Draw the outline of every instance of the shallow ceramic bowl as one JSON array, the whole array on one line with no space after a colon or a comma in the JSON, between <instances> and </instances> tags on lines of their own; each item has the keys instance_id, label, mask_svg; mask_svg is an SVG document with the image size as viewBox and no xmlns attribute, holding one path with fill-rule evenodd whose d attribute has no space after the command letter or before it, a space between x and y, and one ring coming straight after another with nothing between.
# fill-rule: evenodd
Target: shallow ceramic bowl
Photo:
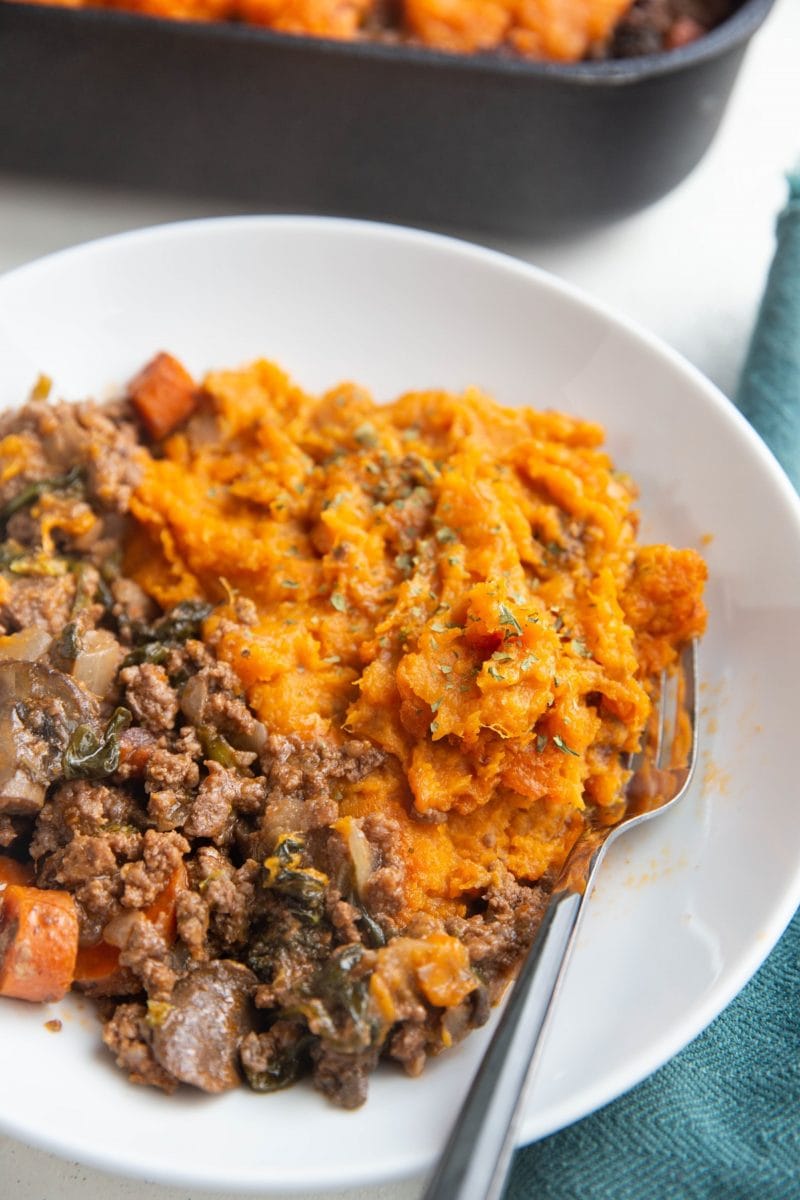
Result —
<instances>
[{"instance_id":1,"label":"shallow ceramic bowl","mask_svg":"<svg viewBox=\"0 0 800 1200\"><path fill-rule=\"evenodd\" d=\"M364 383L382 400L412 387L481 385L503 403L556 407L605 423L612 458L641 485L642 538L701 547L709 562L709 629L701 648L701 764L691 791L676 810L620 841L604 864L561 999L520 1135L530 1141L580 1117L640 1081L692 1039L742 987L775 942L800 899L800 825L796 819L796 693L800 667L800 503L773 458L729 403L699 374L661 344L529 266L467 244L391 227L324 220L249 218L196 223L143 231L59 254L0 278L0 404L16 405L41 371L54 377L57 392L70 398L113 393L156 351L169 348L195 372L269 355L284 365L309 389L322 389L346 378ZM57 1007L0 1001L3 1085L0 1089L0 1127L67 1157L149 1180L263 1193L381 1181L422 1171L432 1163L487 1040L484 1029L433 1062L413 1081L387 1065L373 1079L369 1102L355 1114L337 1111L306 1085L266 1097L242 1089L215 1099L185 1090L172 1097L128 1084L103 1047L91 1006L72 1000ZM43 1027L55 1015L64 1022L57 1037Z\"/></svg>"}]
</instances>

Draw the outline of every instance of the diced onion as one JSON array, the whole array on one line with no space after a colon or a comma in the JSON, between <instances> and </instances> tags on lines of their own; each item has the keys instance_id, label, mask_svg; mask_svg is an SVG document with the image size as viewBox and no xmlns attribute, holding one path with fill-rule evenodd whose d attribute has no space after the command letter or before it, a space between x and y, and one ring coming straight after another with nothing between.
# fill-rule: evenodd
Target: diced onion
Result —
<instances>
[{"instance_id":1,"label":"diced onion","mask_svg":"<svg viewBox=\"0 0 800 1200\"><path fill-rule=\"evenodd\" d=\"M50 647L52 640L51 636L44 630L33 627L29 627L7 636L0 638L0 659L31 662L41 657Z\"/></svg>"},{"instance_id":2,"label":"diced onion","mask_svg":"<svg viewBox=\"0 0 800 1200\"><path fill-rule=\"evenodd\" d=\"M338 824L339 830L343 833L353 868L354 881L357 893L361 897L365 886L374 869L373 851L370 843L356 819L352 818L345 818Z\"/></svg>"},{"instance_id":3,"label":"diced onion","mask_svg":"<svg viewBox=\"0 0 800 1200\"><path fill-rule=\"evenodd\" d=\"M180 701L180 707L185 717L195 726L203 724L203 714L208 695L208 688L206 680L199 675L194 675L187 682L181 694Z\"/></svg>"},{"instance_id":4,"label":"diced onion","mask_svg":"<svg viewBox=\"0 0 800 1200\"><path fill-rule=\"evenodd\" d=\"M106 942L121 949L125 947L133 926L139 914L135 911L126 911L115 916L103 927L102 938Z\"/></svg>"},{"instance_id":5,"label":"diced onion","mask_svg":"<svg viewBox=\"0 0 800 1200\"><path fill-rule=\"evenodd\" d=\"M34 781L20 769L14 770L7 756L4 752L0 761L0 811L6 814L27 815L38 812L44 801L46 790L45 785Z\"/></svg>"},{"instance_id":6,"label":"diced onion","mask_svg":"<svg viewBox=\"0 0 800 1200\"><path fill-rule=\"evenodd\" d=\"M248 734L241 734L236 736L236 746L241 749L253 751L258 754L262 753L266 747L267 741L267 730L264 724L256 720L252 731Z\"/></svg>"},{"instance_id":7,"label":"diced onion","mask_svg":"<svg viewBox=\"0 0 800 1200\"><path fill-rule=\"evenodd\" d=\"M103 698L109 694L125 651L109 631L98 629L85 632L82 636L82 648L75 660L72 676L97 696Z\"/></svg>"}]
</instances>

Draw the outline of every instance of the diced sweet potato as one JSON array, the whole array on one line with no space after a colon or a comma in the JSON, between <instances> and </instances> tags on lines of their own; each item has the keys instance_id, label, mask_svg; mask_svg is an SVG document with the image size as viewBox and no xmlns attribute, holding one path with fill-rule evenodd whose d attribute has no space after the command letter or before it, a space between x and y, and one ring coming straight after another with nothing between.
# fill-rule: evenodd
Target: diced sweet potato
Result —
<instances>
[{"instance_id":1,"label":"diced sweet potato","mask_svg":"<svg viewBox=\"0 0 800 1200\"><path fill-rule=\"evenodd\" d=\"M128 395L151 440L161 440L176 429L191 415L197 404L197 390L194 380L177 359L166 353L158 353L128 384Z\"/></svg>"}]
</instances>

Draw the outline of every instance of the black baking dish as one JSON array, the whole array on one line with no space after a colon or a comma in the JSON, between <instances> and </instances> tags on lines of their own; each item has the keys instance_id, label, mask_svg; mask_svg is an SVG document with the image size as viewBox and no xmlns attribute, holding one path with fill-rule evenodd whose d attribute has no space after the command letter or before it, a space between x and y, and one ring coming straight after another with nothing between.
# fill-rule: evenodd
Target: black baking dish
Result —
<instances>
[{"instance_id":1,"label":"black baking dish","mask_svg":"<svg viewBox=\"0 0 800 1200\"><path fill-rule=\"evenodd\" d=\"M335 213L522 235L556 234L591 226L642 208L670 190L697 164L716 132L749 40L765 18L774 0L746 0L730 18L710 34L679 50L635 59L563 66L492 57L461 57L408 47L297 38L243 25L179 23L102 10L31 6L0 1L0 169L218 197L264 209Z\"/></svg>"}]
</instances>

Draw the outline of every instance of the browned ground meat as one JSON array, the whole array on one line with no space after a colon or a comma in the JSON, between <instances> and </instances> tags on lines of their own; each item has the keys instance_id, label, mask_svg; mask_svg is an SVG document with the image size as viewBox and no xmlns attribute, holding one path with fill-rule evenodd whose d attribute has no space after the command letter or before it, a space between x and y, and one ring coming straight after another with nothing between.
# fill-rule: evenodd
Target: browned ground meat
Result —
<instances>
[{"instance_id":1,"label":"browned ground meat","mask_svg":"<svg viewBox=\"0 0 800 1200\"><path fill-rule=\"evenodd\" d=\"M163 667L157 664L146 663L127 667L120 671L120 680L125 690L125 700L133 715L144 728L155 734L168 731L173 728L179 707L177 693L170 685L167 673Z\"/></svg>"},{"instance_id":2,"label":"browned ground meat","mask_svg":"<svg viewBox=\"0 0 800 1200\"><path fill-rule=\"evenodd\" d=\"M118 1065L128 1073L132 1082L156 1086L169 1093L173 1092L179 1085L179 1081L162 1067L156 1060L151 1049L152 1028L147 1021L147 1007L140 1003L122 1003L117 1006L112 1016L103 1027L103 1040L114 1056Z\"/></svg>"},{"instance_id":3,"label":"browned ground meat","mask_svg":"<svg viewBox=\"0 0 800 1200\"><path fill-rule=\"evenodd\" d=\"M342 1053L321 1042L316 1042L311 1049L314 1086L324 1095L338 1106L347 1109L354 1109L363 1104L367 1096L369 1075L374 1070L378 1060L378 1050L374 1048L358 1053Z\"/></svg>"},{"instance_id":4,"label":"browned ground meat","mask_svg":"<svg viewBox=\"0 0 800 1200\"><path fill-rule=\"evenodd\" d=\"M136 461L137 437L135 427L120 405L109 405L104 409L90 402L75 404L31 400L21 411L5 413L0 420L0 439L12 433L30 435L33 451L28 457L24 473L9 480L0 487L0 506L15 497L24 485L68 473L79 463L84 471L89 495L101 508L122 513L126 510L139 473Z\"/></svg>"},{"instance_id":5,"label":"browned ground meat","mask_svg":"<svg viewBox=\"0 0 800 1200\"><path fill-rule=\"evenodd\" d=\"M376 768L384 759L384 753L366 742L353 740L341 746L321 739L307 740L294 736L271 735L261 756L262 768L266 777L266 804L258 831L248 839L248 851L252 857L263 857L272 849L279 835L287 830L303 833L326 826L338 816L338 808L331 794L331 783L339 779L358 780Z\"/></svg>"},{"instance_id":6,"label":"browned ground meat","mask_svg":"<svg viewBox=\"0 0 800 1200\"><path fill-rule=\"evenodd\" d=\"M476 917L451 919L447 924L448 931L459 937L468 947L471 960L489 985L492 1001L498 998L530 941L544 913L548 900L547 889L541 886L527 887L519 884L507 874L485 896L486 911Z\"/></svg>"},{"instance_id":7,"label":"browned ground meat","mask_svg":"<svg viewBox=\"0 0 800 1200\"><path fill-rule=\"evenodd\" d=\"M161 834L149 828L144 835L142 845L142 858L135 862L124 865L120 871L124 889L121 902L124 907L135 909L145 908L152 904L158 895L167 885L172 875L191 848L186 839L173 832Z\"/></svg>"},{"instance_id":8,"label":"browned ground meat","mask_svg":"<svg viewBox=\"0 0 800 1200\"><path fill-rule=\"evenodd\" d=\"M8 633L31 627L42 628L53 635L59 633L68 621L75 596L76 584L75 577L66 573L55 578L21 576L12 582L8 599L0 605L0 624L4 632Z\"/></svg>"},{"instance_id":9,"label":"browned ground meat","mask_svg":"<svg viewBox=\"0 0 800 1200\"><path fill-rule=\"evenodd\" d=\"M132 913L129 923L117 922L122 926L121 937L118 930L114 930L114 937L120 944L119 963L138 978L151 1001L169 1001L179 978L179 972L172 967L173 956L170 944L149 919L141 912Z\"/></svg>"}]
</instances>

